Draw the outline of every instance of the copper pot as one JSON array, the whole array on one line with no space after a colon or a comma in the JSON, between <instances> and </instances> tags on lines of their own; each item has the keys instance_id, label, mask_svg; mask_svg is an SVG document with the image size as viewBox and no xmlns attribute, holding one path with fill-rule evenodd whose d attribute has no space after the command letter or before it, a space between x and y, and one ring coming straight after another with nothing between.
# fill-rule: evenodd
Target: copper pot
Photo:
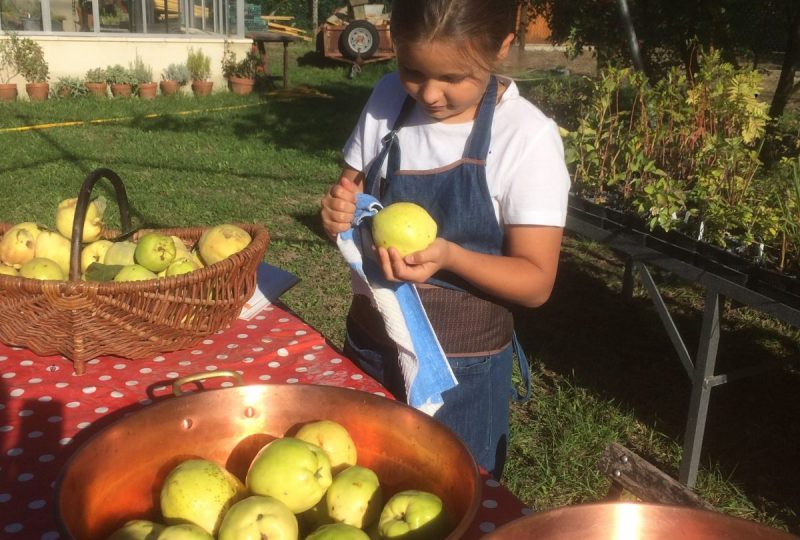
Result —
<instances>
[{"instance_id":1,"label":"copper pot","mask_svg":"<svg viewBox=\"0 0 800 540\"><path fill-rule=\"evenodd\" d=\"M530 515L508 523L487 536L485 540L672 540L678 539L693 540L798 540L796 536L764 525L715 512L684 507L638 503L599 503L569 506Z\"/></svg>"},{"instance_id":2,"label":"copper pot","mask_svg":"<svg viewBox=\"0 0 800 540\"><path fill-rule=\"evenodd\" d=\"M329 386L290 384L266 384L209 390L167 399L123 418L97 434L78 449L64 466L56 486L57 519L64 538L75 540L102 540L128 519L159 519L158 494L164 477L180 461L194 457L210 459L224 465L240 478L244 478L249 463L260 448L274 438L293 433L301 424L320 419L335 420L346 427L357 445L359 464L373 469L379 477L386 497L400 490L415 488L435 492L442 498L453 528L448 538L460 538L474 518L480 501L480 478L476 464L464 444L448 429L428 416L404 404L365 392ZM173 386L179 394L180 380ZM205 379L216 374L201 374Z\"/></svg>"}]
</instances>

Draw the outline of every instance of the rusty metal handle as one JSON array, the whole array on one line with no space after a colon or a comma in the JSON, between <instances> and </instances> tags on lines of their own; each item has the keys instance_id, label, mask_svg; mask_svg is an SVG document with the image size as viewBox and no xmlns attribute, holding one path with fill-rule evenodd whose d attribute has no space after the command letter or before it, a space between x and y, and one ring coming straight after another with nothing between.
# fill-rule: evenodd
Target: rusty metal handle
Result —
<instances>
[{"instance_id":1,"label":"rusty metal handle","mask_svg":"<svg viewBox=\"0 0 800 540\"><path fill-rule=\"evenodd\" d=\"M73 220L70 259L70 268L69 277L70 281L80 281L80 266L82 235L91 192L96 182L102 178L108 179L115 188L117 201L120 213L120 219L123 233L128 232L132 228L127 194L123 182L117 173L107 168L99 168L90 172L86 177L81 187L75 209Z\"/></svg>"},{"instance_id":2,"label":"rusty metal handle","mask_svg":"<svg viewBox=\"0 0 800 540\"><path fill-rule=\"evenodd\" d=\"M180 396L184 393L181 389L182 386L186 384L212 378L227 377L236 379L236 386L241 386L243 382L242 376L238 373L234 371L220 370L221 371L216 371L197 373L176 379L173 383L172 388L173 393L176 397Z\"/></svg>"}]
</instances>

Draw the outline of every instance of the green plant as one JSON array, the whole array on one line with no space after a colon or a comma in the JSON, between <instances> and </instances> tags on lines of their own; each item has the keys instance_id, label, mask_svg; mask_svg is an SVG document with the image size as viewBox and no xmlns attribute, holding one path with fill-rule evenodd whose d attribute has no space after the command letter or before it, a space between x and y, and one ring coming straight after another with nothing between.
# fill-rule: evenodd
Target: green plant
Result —
<instances>
[{"instance_id":1,"label":"green plant","mask_svg":"<svg viewBox=\"0 0 800 540\"><path fill-rule=\"evenodd\" d=\"M72 76L64 76L57 79L51 89L52 96L58 98L75 97L79 97L87 95L88 91L80 78Z\"/></svg>"},{"instance_id":2,"label":"green plant","mask_svg":"<svg viewBox=\"0 0 800 540\"><path fill-rule=\"evenodd\" d=\"M8 83L13 78L18 75L22 76L28 83L41 82L46 82L49 76L49 68L44 56L42 47L28 37L20 37L14 33L10 33L8 39L0 43L0 82Z\"/></svg>"},{"instance_id":3,"label":"green plant","mask_svg":"<svg viewBox=\"0 0 800 540\"><path fill-rule=\"evenodd\" d=\"M210 63L211 61L210 57L206 55L199 49L195 51L193 48L189 48L186 65L191 75L191 79L202 81L208 79L211 73Z\"/></svg>"},{"instance_id":4,"label":"green plant","mask_svg":"<svg viewBox=\"0 0 800 540\"><path fill-rule=\"evenodd\" d=\"M89 69L86 73L84 78L85 82L92 83L105 83L107 79L106 70L100 67L96 68Z\"/></svg>"},{"instance_id":5,"label":"green plant","mask_svg":"<svg viewBox=\"0 0 800 540\"><path fill-rule=\"evenodd\" d=\"M188 68L185 64L180 64L174 63L167 66L162 72L162 79L177 82L181 87L187 84L191 78L191 74Z\"/></svg>"},{"instance_id":6,"label":"green plant","mask_svg":"<svg viewBox=\"0 0 800 540\"><path fill-rule=\"evenodd\" d=\"M242 60L237 61L236 53L231 49L228 42L226 40L222 61L221 61L223 76L227 78L234 77L249 79L253 79L263 71L263 66L262 61L254 47L250 49Z\"/></svg>"},{"instance_id":7,"label":"green plant","mask_svg":"<svg viewBox=\"0 0 800 540\"><path fill-rule=\"evenodd\" d=\"M149 83L153 81L153 74L151 66L147 64L145 64L141 57L137 53L133 62L129 64L129 72L137 84Z\"/></svg>"},{"instance_id":8,"label":"green plant","mask_svg":"<svg viewBox=\"0 0 800 540\"><path fill-rule=\"evenodd\" d=\"M132 85L138 82L130 70L119 64L107 66L105 71L106 75L106 82L109 84L130 84Z\"/></svg>"}]
</instances>

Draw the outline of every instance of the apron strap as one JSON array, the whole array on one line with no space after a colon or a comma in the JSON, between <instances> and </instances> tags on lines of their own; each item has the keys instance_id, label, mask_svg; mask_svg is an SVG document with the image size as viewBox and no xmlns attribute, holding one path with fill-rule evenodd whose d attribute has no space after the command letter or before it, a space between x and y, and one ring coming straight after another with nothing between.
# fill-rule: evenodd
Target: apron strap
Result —
<instances>
[{"instance_id":1,"label":"apron strap","mask_svg":"<svg viewBox=\"0 0 800 540\"><path fill-rule=\"evenodd\" d=\"M497 94L498 82L496 76L492 75L479 107L479 111L474 124L476 129L473 129L473 135L470 139L465 156L483 161L487 158L491 137L491 129L494 113Z\"/></svg>"},{"instance_id":2,"label":"apron strap","mask_svg":"<svg viewBox=\"0 0 800 540\"><path fill-rule=\"evenodd\" d=\"M527 358L519 341L516 332L514 332L512 340L514 351L516 354L519 367L520 373L525 391L524 395L518 390L515 391L515 395L513 397L514 402L521 403L528 401L530 399L532 391L530 368Z\"/></svg>"},{"instance_id":3,"label":"apron strap","mask_svg":"<svg viewBox=\"0 0 800 540\"><path fill-rule=\"evenodd\" d=\"M384 136L382 140L383 145L381 151L370 166L365 179L365 192L382 201L388 182L388 178L384 181L381 175L384 162L388 159L387 172L387 178L392 171L399 169L400 163L400 150L397 141L397 133L410 115L414 108L416 101L408 94L404 101L400 111L393 124L391 131Z\"/></svg>"}]
</instances>

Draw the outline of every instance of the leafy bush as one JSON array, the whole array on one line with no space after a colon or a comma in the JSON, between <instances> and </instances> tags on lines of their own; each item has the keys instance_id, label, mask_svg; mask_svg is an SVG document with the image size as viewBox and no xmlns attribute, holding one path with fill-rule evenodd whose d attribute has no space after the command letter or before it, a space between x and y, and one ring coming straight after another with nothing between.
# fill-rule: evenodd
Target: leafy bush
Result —
<instances>
[{"instance_id":1,"label":"leafy bush","mask_svg":"<svg viewBox=\"0 0 800 540\"><path fill-rule=\"evenodd\" d=\"M263 65L260 57L253 46L250 48L245 56L241 61L237 61L235 52L231 50L228 43L226 41L222 61L222 68L223 76L227 78L234 77L249 79L253 79L259 74L263 72Z\"/></svg>"},{"instance_id":2,"label":"leafy bush","mask_svg":"<svg viewBox=\"0 0 800 540\"><path fill-rule=\"evenodd\" d=\"M105 83L107 79L106 70L103 68L93 68L88 70L84 78L85 82L92 83Z\"/></svg>"},{"instance_id":3,"label":"leafy bush","mask_svg":"<svg viewBox=\"0 0 800 540\"><path fill-rule=\"evenodd\" d=\"M193 48L189 48L186 65L191 75L191 79L202 81L208 79L211 73L210 63L211 61L210 57L206 55L199 49L195 51Z\"/></svg>"},{"instance_id":4,"label":"leafy bush","mask_svg":"<svg viewBox=\"0 0 800 540\"><path fill-rule=\"evenodd\" d=\"M28 83L39 82L47 82L49 75L49 68L44 56L43 48L28 37L20 37L14 33L9 33L8 39L0 42L0 82L7 83L16 76L21 75Z\"/></svg>"},{"instance_id":5,"label":"leafy bush","mask_svg":"<svg viewBox=\"0 0 800 540\"><path fill-rule=\"evenodd\" d=\"M87 95L88 91L80 77L64 76L57 79L51 89L52 96L56 98L79 97Z\"/></svg>"},{"instance_id":6,"label":"leafy bush","mask_svg":"<svg viewBox=\"0 0 800 540\"><path fill-rule=\"evenodd\" d=\"M151 66L144 63L143 60L137 53L134 60L131 64L130 62L128 71L137 84L149 83L153 81L153 74Z\"/></svg>"},{"instance_id":7,"label":"leafy bush","mask_svg":"<svg viewBox=\"0 0 800 540\"><path fill-rule=\"evenodd\" d=\"M191 74L188 68L185 64L180 64L174 63L169 65L162 71L162 80L169 80L177 82L181 87L187 84L191 78Z\"/></svg>"},{"instance_id":8,"label":"leafy bush","mask_svg":"<svg viewBox=\"0 0 800 540\"><path fill-rule=\"evenodd\" d=\"M138 83L131 71L119 64L115 64L107 67L105 71L106 75L106 82L109 84L130 84L132 85Z\"/></svg>"}]
</instances>

